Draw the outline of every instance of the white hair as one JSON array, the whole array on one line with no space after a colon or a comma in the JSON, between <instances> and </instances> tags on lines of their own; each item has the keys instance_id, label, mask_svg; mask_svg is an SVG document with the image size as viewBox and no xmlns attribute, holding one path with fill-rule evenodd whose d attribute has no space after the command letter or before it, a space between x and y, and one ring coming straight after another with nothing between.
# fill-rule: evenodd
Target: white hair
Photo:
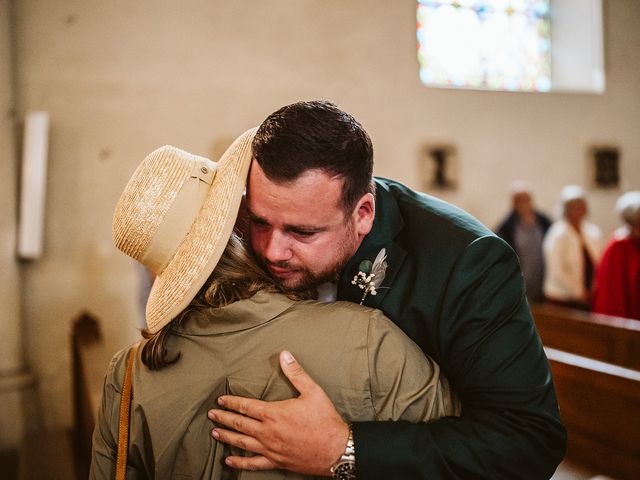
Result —
<instances>
[{"instance_id":1,"label":"white hair","mask_svg":"<svg viewBox=\"0 0 640 480\"><path fill-rule=\"evenodd\" d=\"M586 202L586 194L583 188L577 185L566 185L561 191L557 208L557 212L559 217L565 217L566 212L566 208L569 203L579 200Z\"/></svg>"},{"instance_id":2,"label":"white hair","mask_svg":"<svg viewBox=\"0 0 640 480\"><path fill-rule=\"evenodd\" d=\"M568 185L563 188L560 195L560 199L561 203L565 205L570 202L576 200L580 199L586 201L586 195L584 190L582 187L575 185Z\"/></svg>"},{"instance_id":3,"label":"white hair","mask_svg":"<svg viewBox=\"0 0 640 480\"><path fill-rule=\"evenodd\" d=\"M531 189L529 185L526 181L522 180L516 180L511 183L510 188L509 190L512 195L512 196L517 194L524 193L531 193Z\"/></svg>"},{"instance_id":4,"label":"white hair","mask_svg":"<svg viewBox=\"0 0 640 480\"><path fill-rule=\"evenodd\" d=\"M622 195L616 202L616 209L623 221L632 227L640 226L640 191L631 191Z\"/></svg>"}]
</instances>

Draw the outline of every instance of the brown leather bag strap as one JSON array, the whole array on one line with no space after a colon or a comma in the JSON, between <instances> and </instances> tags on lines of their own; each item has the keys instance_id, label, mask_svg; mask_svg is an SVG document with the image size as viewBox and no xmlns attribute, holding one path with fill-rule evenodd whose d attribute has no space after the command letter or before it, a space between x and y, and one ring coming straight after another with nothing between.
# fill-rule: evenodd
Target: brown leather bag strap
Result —
<instances>
[{"instance_id":1,"label":"brown leather bag strap","mask_svg":"<svg viewBox=\"0 0 640 480\"><path fill-rule=\"evenodd\" d=\"M129 430L130 410L133 391L132 390L132 374L133 366L138 348L139 343L135 343L130 350L128 356L121 397L119 416L118 441L116 468L116 480L124 480L126 477L126 469L129 438Z\"/></svg>"}]
</instances>

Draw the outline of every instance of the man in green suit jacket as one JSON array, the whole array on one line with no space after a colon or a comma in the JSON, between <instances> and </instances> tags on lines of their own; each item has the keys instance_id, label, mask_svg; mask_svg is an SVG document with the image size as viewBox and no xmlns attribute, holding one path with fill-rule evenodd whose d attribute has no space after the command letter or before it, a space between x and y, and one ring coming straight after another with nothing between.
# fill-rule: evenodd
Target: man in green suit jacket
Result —
<instances>
[{"instance_id":1,"label":"man in green suit jacket","mask_svg":"<svg viewBox=\"0 0 640 480\"><path fill-rule=\"evenodd\" d=\"M229 457L226 462L237 468L265 469L278 467L303 473L349 478L366 479L549 479L564 455L567 436L560 418L549 366L531 317L517 258L509 246L467 213L447 203L413 191L392 180L376 179L374 188L367 189L372 170L372 150L369 138L357 121L329 102L301 102L281 108L263 122L256 137L247 194L252 248L274 278L290 289L317 287L330 297L380 308L426 353L437 361L462 400L462 417L447 417L428 424L412 424L404 422L359 422L349 426L337 419L325 395L297 364L284 370L301 394L294 400L270 403L236 397L221 397L220 401L229 411L211 410L210 418L235 430L214 429L216 438L259 454L252 457ZM371 263L384 248L387 266L382 283L373 291L360 289L355 280L359 272L370 273ZM269 155L276 169L269 166Z\"/></svg>"}]
</instances>

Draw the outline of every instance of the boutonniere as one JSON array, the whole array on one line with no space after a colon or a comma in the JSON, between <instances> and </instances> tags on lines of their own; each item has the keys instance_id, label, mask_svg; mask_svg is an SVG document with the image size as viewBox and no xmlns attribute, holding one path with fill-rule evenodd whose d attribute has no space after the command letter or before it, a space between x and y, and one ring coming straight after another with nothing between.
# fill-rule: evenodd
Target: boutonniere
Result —
<instances>
[{"instance_id":1,"label":"boutonniere","mask_svg":"<svg viewBox=\"0 0 640 480\"><path fill-rule=\"evenodd\" d=\"M353 285L357 285L360 289L364 290L360 303L361 306L369 293L375 296L384 278L387 267L386 258L386 251L383 247L380 251L373 262L366 260L362 261L359 265L359 271L353 278L351 282Z\"/></svg>"}]
</instances>

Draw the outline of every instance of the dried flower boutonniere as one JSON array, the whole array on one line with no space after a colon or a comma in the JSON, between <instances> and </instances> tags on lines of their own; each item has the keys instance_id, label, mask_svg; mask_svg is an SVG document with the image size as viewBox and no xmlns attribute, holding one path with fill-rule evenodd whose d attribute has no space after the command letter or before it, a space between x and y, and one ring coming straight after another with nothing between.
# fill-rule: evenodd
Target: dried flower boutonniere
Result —
<instances>
[{"instance_id":1,"label":"dried flower boutonniere","mask_svg":"<svg viewBox=\"0 0 640 480\"><path fill-rule=\"evenodd\" d=\"M362 305L366 297L369 293L375 296L377 293L376 289L380 288L381 283L384 279L387 267L386 258L386 251L383 247L380 251L373 262L366 260L362 261L359 265L359 271L353 278L351 283L358 286L360 289L364 290L360 303Z\"/></svg>"}]
</instances>

